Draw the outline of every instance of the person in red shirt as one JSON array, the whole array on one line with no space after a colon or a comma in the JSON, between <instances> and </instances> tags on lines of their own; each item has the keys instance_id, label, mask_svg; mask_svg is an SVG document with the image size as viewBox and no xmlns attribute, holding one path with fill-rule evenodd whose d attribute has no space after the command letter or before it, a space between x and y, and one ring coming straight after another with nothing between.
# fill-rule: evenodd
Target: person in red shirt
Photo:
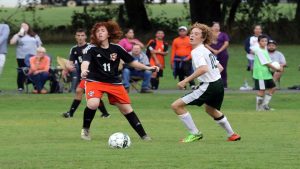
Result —
<instances>
[{"instance_id":1,"label":"person in red shirt","mask_svg":"<svg viewBox=\"0 0 300 169\"><path fill-rule=\"evenodd\" d=\"M130 66L142 70L159 71L159 67L155 66L150 67L140 63L137 61L120 46L114 43L121 37L122 33L118 24L112 21L107 22L99 22L94 25L91 31L91 45L87 46L83 52L83 61L81 67L82 72L81 77L86 80L86 92L87 106L84 111L83 127L81 131L81 138L85 140L91 140L89 129L100 101L100 100L105 92L107 94L110 104L115 105L126 118L134 130L137 132L141 139L146 140L152 140L146 133L139 119L131 106L131 102L129 98L128 94L123 85L118 68L121 59Z\"/></svg>"},{"instance_id":2,"label":"person in red shirt","mask_svg":"<svg viewBox=\"0 0 300 169\"><path fill-rule=\"evenodd\" d=\"M48 92L44 89L44 86L49 77L50 61L49 57L46 54L46 50L44 47L40 47L38 48L37 49L37 53L36 55L31 57L29 61L30 61L29 78L33 83L35 85L36 89L33 90L33 93L40 93L44 94Z\"/></svg>"},{"instance_id":3,"label":"person in red shirt","mask_svg":"<svg viewBox=\"0 0 300 169\"><path fill-rule=\"evenodd\" d=\"M193 71L191 59L191 53L192 47L190 44L190 40L188 36L187 35L187 27L181 25L178 29L179 37L175 38L173 41L172 46L172 50L170 62L171 62L171 67L173 71L173 74L176 80L177 75L179 77L179 81L181 81L186 77L192 74ZM194 80L193 80L189 82L191 88L193 89L195 88L195 84Z\"/></svg>"},{"instance_id":4,"label":"person in red shirt","mask_svg":"<svg viewBox=\"0 0 300 169\"><path fill-rule=\"evenodd\" d=\"M160 70L159 72L155 72L152 74L151 81L151 87L153 90L157 90L159 86L159 78L162 77L163 77L163 70L165 67L165 57L168 53L168 43L163 40L165 35L163 31L162 30L158 30L156 33L156 38L154 39L152 39L148 42L147 49L146 53L149 58L151 67L152 66L157 66L161 69Z\"/></svg>"}]
</instances>

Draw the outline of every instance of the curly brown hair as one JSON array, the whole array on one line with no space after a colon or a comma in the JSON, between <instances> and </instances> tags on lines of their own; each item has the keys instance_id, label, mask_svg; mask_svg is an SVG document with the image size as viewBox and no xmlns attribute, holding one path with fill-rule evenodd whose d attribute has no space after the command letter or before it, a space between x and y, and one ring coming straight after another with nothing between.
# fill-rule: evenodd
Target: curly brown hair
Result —
<instances>
[{"instance_id":1,"label":"curly brown hair","mask_svg":"<svg viewBox=\"0 0 300 169\"><path fill-rule=\"evenodd\" d=\"M195 28L197 28L201 30L202 34L202 38L204 39L203 44L207 44L210 45L212 41L213 35L210 27L204 24L202 24L197 22L193 24L190 30L190 32Z\"/></svg>"},{"instance_id":2,"label":"curly brown hair","mask_svg":"<svg viewBox=\"0 0 300 169\"><path fill-rule=\"evenodd\" d=\"M119 41L123 34L120 27L117 22L112 21L109 21L105 22L99 22L95 24L91 30L90 43L95 45L100 46L99 41L97 38L96 33L98 28L103 26L104 27L106 28L108 32L109 38L108 37L109 42L116 43Z\"/></svg>"}]
</instances>

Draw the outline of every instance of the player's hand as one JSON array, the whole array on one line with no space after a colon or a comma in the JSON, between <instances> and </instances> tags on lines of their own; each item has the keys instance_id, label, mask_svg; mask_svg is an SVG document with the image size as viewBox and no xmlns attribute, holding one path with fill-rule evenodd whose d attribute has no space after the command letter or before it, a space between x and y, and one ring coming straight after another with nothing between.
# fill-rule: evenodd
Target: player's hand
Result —
<instances>
[{"instance_id":1,"label":"player's hand","mask_svg":"<svg viewBox=\"0 0 300 169\"><path fill-rule=\"evenodd\" d=\"M183 81L180 81L178 84L177 82L177 86L181 89L184 90L186 85L186 83L183 79Z\"/></svg>"},{"instance_id":2,"label":"player's hand","mask_svg":"<svg viewBox=\"0 0 300 169\"><path fill-rule=\"evenodd\" d=\"M159 72L160 68L157 66L151 66L150 69L150 71L155 72Z\"/></svg>"},{"instance_id":3,"label":"player's hand","mask_svg":"<svg viewBox=\"0 0 300 169\"><path fill-rule=\"evenodd\" d=\"M89 72L89 70L84 70L81 72L81 76L84 80L86 78Z\"/></svg>"},{"instance_id":4,"label":"player's hand","mask_svg":"<svg viewBox=\"0 0 300 169\"><path fill-rule=\"evenodd\" d=\"M281 65L280 68L277 70L275 71L279 72L283 72L283 67Z\"/></svg>"}]
</instances>

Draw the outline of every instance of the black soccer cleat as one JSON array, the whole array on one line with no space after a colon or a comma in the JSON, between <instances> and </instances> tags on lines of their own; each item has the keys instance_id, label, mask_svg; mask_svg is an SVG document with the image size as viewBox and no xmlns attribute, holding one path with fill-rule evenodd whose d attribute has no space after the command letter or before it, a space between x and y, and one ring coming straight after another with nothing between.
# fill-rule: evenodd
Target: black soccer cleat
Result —
<instances>
[{"instance_id":1,"label":"black soccer cleat","mask_svg":"<svg viewBox=\"0 0 300 169\"><path fill-rule=\"evenodd\" d=\"M99 117L104 118L110 118L110 114L103 114Z\"/></svg>"},{"instance_id":2,"label":"black soccer cleat","mask_svg":"<svg viewBox=\"0 0 300 169\"><path fill-rule=\"evenodd\" d=\"M71 116L70 112L66 112L61 115L65 118L72 118L74 116Z\"/></svg>"}]
</instances>

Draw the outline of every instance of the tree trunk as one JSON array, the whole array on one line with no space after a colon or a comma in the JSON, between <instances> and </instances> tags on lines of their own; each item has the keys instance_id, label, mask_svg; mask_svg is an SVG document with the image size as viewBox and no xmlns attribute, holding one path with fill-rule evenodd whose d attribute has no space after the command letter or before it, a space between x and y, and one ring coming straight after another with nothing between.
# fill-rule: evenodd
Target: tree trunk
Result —
<instances>
[{"instance_id":1,"label":"tree trunk","mask_svg":"<svg viewBox=\"0 0 300 169\"><path fill-rule=\"evenodd\" d=\"M234 21L239 4L240 6L241 0L234 0L231 5L231 6L228 19L227 23L228 25L229 30L230 30Z\"/></svg>"},{"instance_id":2,"label":"tree trunk","mask_svg":"<svg viewBox=\"0 0 300 169\"><path fill-rule=\"evenodd\" d=\"M296 10L295 19L296 23L298 23L299 25L300 21L300 0L297 0L297 6Z\"/></svg>"},{"instance_id":3,"label":"tree trunk","mask_svg":"<svg viewBox=\"0 0 300 169\"><path fill-rule=\"evenodd\" d=\"M148 18L148 17L145 6L144 5L144 0L125 0L125 6L129 21L129 26L134 27L132 28L139 29L150 30L151 28L151 24Z\"/></svg>"},{"instance_id":4,"label":"tree trunk","mask_svg":"<svg viewBox=\"0 0 300 169\"><path fill-rule=\"evenodd\" d=\"M203 23L210 25L214 21L221 21L222 19L221 14L222 16L221 7L222 1L220 0L190 0L190 11L192 23L198 22Z\"/></svg>"}]
</instances>

